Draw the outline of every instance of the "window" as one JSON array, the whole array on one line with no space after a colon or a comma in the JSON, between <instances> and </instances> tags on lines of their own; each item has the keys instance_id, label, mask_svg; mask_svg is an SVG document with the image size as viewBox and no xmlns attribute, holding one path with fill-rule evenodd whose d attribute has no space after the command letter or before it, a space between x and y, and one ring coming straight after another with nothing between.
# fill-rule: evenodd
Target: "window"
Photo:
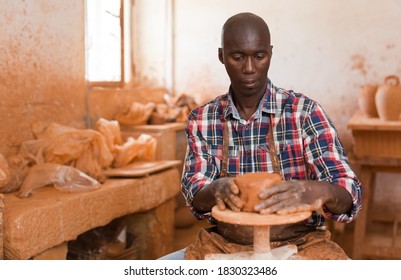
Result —
<instances>
[{"instance_id":1,"label":"window","mask_svg":"<svg viewBox=\"0 0 401 280\"><path fill-rule=\"evenodd\" d=\"M130 41L130 0L86 0L86 77L90 84L94 86L124 86L125 83L130 80Z\"/></svg>"}]
</instances>

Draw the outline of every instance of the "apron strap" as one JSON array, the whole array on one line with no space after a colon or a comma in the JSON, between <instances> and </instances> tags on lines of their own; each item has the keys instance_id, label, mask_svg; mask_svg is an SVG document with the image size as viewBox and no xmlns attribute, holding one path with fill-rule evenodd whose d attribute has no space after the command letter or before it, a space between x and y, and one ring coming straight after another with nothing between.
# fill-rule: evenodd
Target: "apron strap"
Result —
<instances>
[{"instance_id":1,"label":"apron strap","mask_svg":"<svg viewBox=\"0 0 401 280\"><path fill-rule=\"evenodd\" d=\"M228 122L224 122L223 137L222 157L222 163L220 177L228 177L228 155L229 139L228 126Z\"/></svg>"},{"instance_id":2,"label":"apron strap","mask_svg":"<svg viewBox=\"0 0 401 280\"><path fill-rule=\"evenodd\" d=\"M275 173L281 175L280 164L278 159L277 152L274 139L273 130L273 122L272 120L273 118L271 114L269 119L270 127L270 128L268 132L269 142L269 151L273 167L273 173Z\"/></svg>"}]
</instances>

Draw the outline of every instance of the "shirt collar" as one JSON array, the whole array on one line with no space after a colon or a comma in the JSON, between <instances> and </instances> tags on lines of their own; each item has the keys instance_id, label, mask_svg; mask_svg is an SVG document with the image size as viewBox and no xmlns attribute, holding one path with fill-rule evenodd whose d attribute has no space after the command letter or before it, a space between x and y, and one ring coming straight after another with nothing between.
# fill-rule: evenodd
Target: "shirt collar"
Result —
<instances>
[{"instance_id":1,"label":"shirt collar","mask_svg":"<svg viewBox=\"0 0 401 280\"><path fill-rule=\"evenodd\" d=\"M281 110L281 98L277 95L277 91L272 83L269 78L265 93L259 104L258 108L255 114L255 118L258 118L260 115L260 111L271 114L275 114ZM224 118L227 119L230 114L236 119L241 119L237 109L234 104L232 97L232 88L231 85L227 94L227 105L224 111Z\"/></svg>"}]
</instances>

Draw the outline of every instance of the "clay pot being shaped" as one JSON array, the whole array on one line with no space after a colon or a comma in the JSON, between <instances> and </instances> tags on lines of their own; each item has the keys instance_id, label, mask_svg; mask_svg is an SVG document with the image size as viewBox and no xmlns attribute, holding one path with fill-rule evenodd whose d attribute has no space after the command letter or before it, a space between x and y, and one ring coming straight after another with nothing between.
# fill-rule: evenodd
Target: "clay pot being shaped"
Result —
<instances>
[{"instance_id":1,"label":"clay pot being shaped","mask_svg":"<svg viewBox=\"0 0 401 280\"><path fill-rule=\"evenodd\" d=\"M240 199L245 203L241 211L250 212L254 212L254 206L262 201L258 196L260 192L266 189L281 183L282 181L281 176L277 174L273 173L263 172L258 173L250 173L239 175L235 178L235 183L239 189L239 195Z\"/></svg>"},{"instance_id":2,"label":"clay pot being shaped","mask_svg":"<svg viewBox=\"0 0 401 280\"><path fill-rule=\"evenodd\" d=\"M376 108L375 97L378 87L378 85L373 85L367 84L362 86L361 87L359 92L358 101L359 107L364 116L371 118L377 118L378 116L377 110Z\"/></svg>"},{"instance_id":3,"label":"clay pot being shaped","mask_svg":"<svg viewBox=\"0 0 401 280\"><path fill-rule=\"evenodd\" d=\"M401 87L399 84L400 82L398 76L391 75L386 77L384 85L378 87L375 98L376 106L378 114L380 119L385 120L399 120L401 112Z\"/></svg>"}]
</instances>

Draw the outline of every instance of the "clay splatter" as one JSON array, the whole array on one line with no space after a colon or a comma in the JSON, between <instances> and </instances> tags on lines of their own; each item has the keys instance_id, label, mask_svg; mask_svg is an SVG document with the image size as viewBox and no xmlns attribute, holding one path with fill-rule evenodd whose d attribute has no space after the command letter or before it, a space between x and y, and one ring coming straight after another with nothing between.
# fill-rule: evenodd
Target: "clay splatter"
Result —
<instances>
[{"instance_id":1,"label":"clay splatter","mask_svg":"<svg viewBox=\"0 0 401 280\"><path fill-rule=\"evenodd\" d=\"M352 63L351 69L354 70L360 71L363 75L366 75L367 73L367 71L365 67L365 59L362 55L356 54L351 57Z\"/></svg>"}]
</instances>

